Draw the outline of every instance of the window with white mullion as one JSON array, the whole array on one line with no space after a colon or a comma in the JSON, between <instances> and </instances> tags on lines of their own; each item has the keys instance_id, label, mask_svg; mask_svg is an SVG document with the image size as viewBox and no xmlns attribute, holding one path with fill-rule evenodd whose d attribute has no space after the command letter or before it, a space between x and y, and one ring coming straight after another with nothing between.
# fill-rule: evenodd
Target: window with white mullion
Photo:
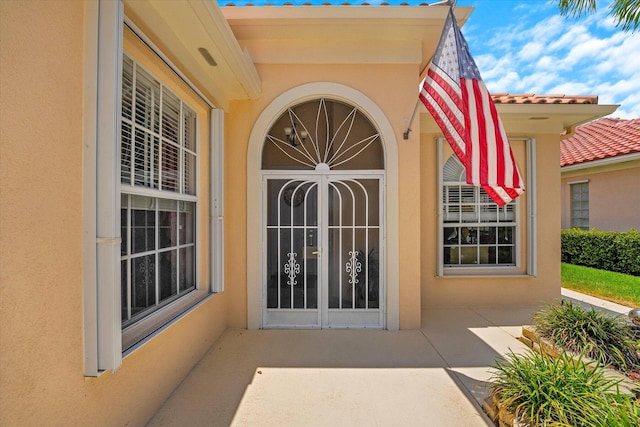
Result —
<instances>
[{"instance_id":1,"label":"window with white mullion","mask_svg":"<svg viewBox=\"0 0 640 427\"><path fill-rule=\"evenodd\" d=\"M128 236L122 246L121 265L127 271L123 273L122 324L125 329L182 296L195 289L195 214L198 198L195 191L184 192L183 178L187 176L194 176L195 160L196 114L187 104L160 81L125 55L123 91L131 90L132 96L123 96L123 103L131 103L123 108L123 124L121 162L121 190L124 228L121 233ZM185 161L186 147L191 148L192 163ZM188 122L191 126L189 131L185 130Z\"/></svg>"},{"instance_id":2,"label":"window with white mullion","mask_svg":"<svg viewBox=\"0 0 640 427\"><path fill-rule=\"evenodd\" d=\"M195 171L197 154L195 150L196 113L161 82L156 79L134 61L125 56L124 65L124 91L133 95L123 96L123 136L121 161L122 165L122 183L184 194L195 195Z\"/></svg>"},{"instance_id":3,"label":"window with white mullion","mask_svg":"<svg viewBox=\"0 0 640 427\"><path fill-rule=\"evenodd\" d=\"M517 224L515 220L515 201L499 208L482 188L471 186L462 181L464 177L464 168L452 154L443 169L442 207L443 247L443 265L448 268L465 267L509 266L516 266L516 250L515 241Z\"/></svg>"},{"instance_id":4,"label":"window with white mullion","mask_svg":"<svg viewBox=\"0 0 640 427\"><path fill-rule=\"evenodd\" d=\"M153 55L160 51L141 33L125 24L123 1L101 1L86 10L87 23L88 57L85 86L94 87L95 91L86 91L84 102L85 109L83 171L84 253L83 284L85 375L95 377L107 369L115 373L122 364L122 358L161 328L208 296L210 288L204 282L201 290L195 287L196 249L195 238L166 247L147 251L133 251L136 229L132 226L140 212L132 203L134 198L145 197L153 203L163 203L167 200L184 203L168 214L157 213L176 217L175 233L177 237L177 216L181 215L181 225L187 225L191 235L195 237L198 196L195 190L189 193L163 190L160 182L154 180L162 175L160 95L171 88L184 95L184 107L191 109L190 103L198 107L190 117L193 130L200 120L209 118L203 124L212 150L210 184L212 213L209 221L212 227L211 251L212 255L211 288L222 291L223 266L222 153L224 114L213 106L166 57ZM180 294L168 290L169 297L145 311L136 311L134 270L144 266L145 259L150 259L149 264L167 263L180 279ZM185 167L196 170L197 133L193 132L188 135L194 140L187 144L195 161ZM131 56L124 51L129 30L136 50ZM156 76L144 69L137 60L153 65ZM153 51L137 50L138 40L143 40ZM187 85L170 83L176 74ZM154 220L154 241L163 235L155 231L158 222ZM177 175L184 173L197 176L189 170L177 169ZM160 86L164 79L170 87ZM201 232L204 244L208 239Z\"/></svg>"},{"instance_id":5,"label":"window with white mullion","mask_svg":"<svg viewBox=\"0 0 640 427\"><path fill-rule=\"evenodd\" d=\"M122 246L122 260L127 273L123 275L123 289L126 293L123 299L123 326L126 327L195 288L195 229L193 225L195 204L194 203L150 198L142 196L123 195L122 207L123 211L123 225L127 228L126 239Z\"/></svg>"}]
</instances>

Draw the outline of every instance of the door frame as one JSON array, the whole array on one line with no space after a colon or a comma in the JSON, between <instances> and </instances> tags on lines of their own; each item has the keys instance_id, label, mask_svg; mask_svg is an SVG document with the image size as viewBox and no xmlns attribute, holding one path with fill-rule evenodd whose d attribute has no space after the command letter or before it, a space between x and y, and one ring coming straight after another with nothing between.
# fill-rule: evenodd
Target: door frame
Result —
<instances>
[{"instance_id":1,"label":"door frame","mask_svg":"<svg viewBox=\"0 0 640 427\"><path fill-rule=\"evenodd\" d=\"M262 193L261 234L261 269L262 267L261 284L262 319L261 328L277 329L282 328L303 328L307 329L326 328L385 328L386 293L385 272L386 263L385 232L385 170L336 170L332 171L294 170L267 170L261 172L263 189ZM267 243L268 215L268 180L287 180L306 181L315 183L317 194L317 236L321 253L316 284L317 299L318 303L316 309L269 309L267 305L267 269L268 249ZM380 294L379 305L376 309L338 309L329 307L329 267L328 236L330 224L327 219L329 203L328 199L329 187L332 182L354 181L371 179L378 180L378 231L379 244L378 258L380 262L378 290ZM287 317L300 319L301 323L287 323ZM315 322L307 321L315 317ZM274 313L271 317L270 312Z\"/></svg>"},{"instance_id":2,"label":"door frame","mask_svg":"<svg viewBox=\"0 0 640 427\"><path fill-rule=\"evenodd\" d=\"M247 325L248 329L258 329L262 327L262 254L263 248L256 240L256 236L261 236L262 219L259 213L263 212L262 183L262 150L266 135L274 122L289 106L321 97L334 99L358 107L378 129L385 156L385 176L383 193L386 201L383 211L385 230L384 238L386 252L384 269L385 297L384 325L387 330L399 330L400 317L399 308L399 211L398 188L398 155L397 140L392 126L383 110L365 94L348 86L331 82L318 82L305 84L290 89L275 98L265 107L256 120L250 135L247 153L247 247L246 251L247 273L246 293Z\"/></svg>"}]
</instances>

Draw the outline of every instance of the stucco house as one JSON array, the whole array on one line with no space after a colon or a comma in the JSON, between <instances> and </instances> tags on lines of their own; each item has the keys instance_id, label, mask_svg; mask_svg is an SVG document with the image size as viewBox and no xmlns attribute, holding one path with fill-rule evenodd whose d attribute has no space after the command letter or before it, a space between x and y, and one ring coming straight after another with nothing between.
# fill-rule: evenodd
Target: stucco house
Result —
<instances>
[{"instance_id":1,"label":"stucco house","mask_svg":"<svg viewBox=\"0 0 640 427\"><path fill-rule=\"evenodd\" d=\"M419 328L423 311L436 307L529 305L560 296L560 135L581 123L610 114L616 109L588 96L495 95L495 100L525 182L526 194L500 209L482 191L464 184L462 169L432 118L422 106L407 139L403 137L416 102L421 74L435 50L449 7L440 6L220 7L214 0L88 0L84 1L0 1L1 127L1 173L0 425L137 425L143 425L226 328ZM454 13L462 25L473 9L459 6Z\"/></svg>"},{"instance_id":2,"label":"stucco house","mask_svg":"<svg viewBox=\"0 0 640 427\"><path fill-rule=\"evenodd\" d=\"M640 119L627 119L604 118L578 126L573 134L561 141L562 213L562 228L566 229L575 227L608 231L627 231L631 229L640 230L640 193L638 189L640 181Z\"/></svg>"}]
</instances>

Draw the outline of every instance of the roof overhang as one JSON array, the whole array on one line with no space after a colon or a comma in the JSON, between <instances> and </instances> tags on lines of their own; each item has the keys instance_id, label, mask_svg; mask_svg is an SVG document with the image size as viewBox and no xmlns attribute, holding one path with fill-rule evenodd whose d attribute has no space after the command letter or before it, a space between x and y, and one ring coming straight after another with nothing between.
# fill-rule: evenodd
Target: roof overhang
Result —
<instances>
[{"instance_id":1,"label":"roof overhang","mask_svg":"<svg viewBox=\"0 0 640 427\"><path fill-rule=\"evenodd\" d=\"M448 11L448 6L287 6L244 7L231 6L221 8L240 45L249 51L255 63L319 64L372 63L378 64L407 63L419 65L419 71L426 67L437 46ZM469 7L457 7L454 11L460 26L467 20L473 9Z\"/></svg>"},{"instance_id":2,"label":"roof overhang","mask_svg":"<svg viewBox=\"0 0 640 427\"><path fill-rule=\"evenodd\" d=\"M612 113L617 109L619 105L577 104L496 104L496 108L507 134L542 133L552 133L566 137L573 133L576 126L583 123L603 117ZM422 104L420 104L420 120L421 132L441 132L430 114Z\"/></svg>"},{"instance_id":3,"label":"roof overhang","mask_svg":"<svg viewBox=\"0 0 640 427\"><path fill-rule=\"evenodd\" d=\"M250 57L239 45L216 1L212 0L185 0L179 1L157 0L125 0L125 16L136 26L155 44L170 61L177 65L192 83L202 92L219 106L226 109L231 99L254 99L261 93L261 81ZM200 48L206 49L217 65L211 66L200 52Z\"/></svg>"}]
</instances>

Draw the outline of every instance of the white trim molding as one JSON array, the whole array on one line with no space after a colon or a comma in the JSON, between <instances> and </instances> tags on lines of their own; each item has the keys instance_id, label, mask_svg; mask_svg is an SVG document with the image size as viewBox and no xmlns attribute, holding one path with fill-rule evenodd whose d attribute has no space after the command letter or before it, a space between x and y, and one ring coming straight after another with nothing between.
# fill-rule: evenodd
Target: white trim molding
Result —
<instances>
[{"instance_id":1,"label":"white trim molding","mask_svg":"<svg viewBox=\"0 0 640 427\"><path fill-rule=\"evenodd\" d=\"M120 304L120 249L117 243L120 239L119 186L113 184L119 182L119 144L113 142L120 140L121 93L124 5L122 0L89 2L86 11L86 76L84 152L84 247L85 251L84 296L85 365L84 372L86 376L97 376L105 370L117 371L122 364L122 342Z\"/></svg>"},{"instance_id":2,"label":"white trim molding","mask_svg":"<svg viewBox=\"0 0 640 427\"><path fill-rule=\"evenodd\" d=\"M537 253L538 249L537 240L537 235L538 231L537 224L537 188L536 184L537 170L537 147L535 138L525 138L526 144L527 160L527 180L526 187L527 209L527 235L528 239L527 262L527 274L533 277L537 276Z\"/></svg>"},{"instance_id":3,"label":"white trim molding","mask_svg":"<svg viewBox=\"0 0 640 427\"><path fill-rule=\"evenodd\" d=\"M580 170L592 168L601 166L605 166L640 160L640 153L634 153L630 154L613 157L597 160L588 161L574 165L570 165L564 166L560 168L561 173L563 173Z\"/></svg>"},{"instance_id":4,"label":"white trim molding","mask_svg":"<svg viewBox=\"0 0 640 427\"><path fill-rule=\"evenodd\" d=\"M96 275L96 184L97 178L95 173L96 159L97 111L98 40L99 7L97 2L87 2L85 12L85 79L84 83L85 91L84 105L83 166L83 267L84 349L84 375L89 376L98 376L98 354L97 296Z\"/></svg>"},{"instance_id":5,"label":"white trim molding","mask_svg":"<svg viewBox=\"0 0 640 427\"><path fill-rule=\"evenodd\" d=\"M120 238L120 163L121 103L124 3L119 0L114 2L100 1L99 45L98 54L98 121L96 174L99 178L97 184L97 236L117 239ZM116 245L97 245L97 281L99 310L98 315L98 369L115 371L120 368L122 360L121 294L120 247Z\"/></svg>"},{"instance_id":6,"label":"white trim molding","mask_svg":"<svg viewBox=\"0 0 640 427\"><path fill-rule=\"evenodd\" d=\"M210 268L211 276L210 280L211 288L211 292L222 292L224 289L224 163L224 111L220 109L212 109L210 121L210 216L209 220L210 232Z\"/></svg>"}]
</instances>

